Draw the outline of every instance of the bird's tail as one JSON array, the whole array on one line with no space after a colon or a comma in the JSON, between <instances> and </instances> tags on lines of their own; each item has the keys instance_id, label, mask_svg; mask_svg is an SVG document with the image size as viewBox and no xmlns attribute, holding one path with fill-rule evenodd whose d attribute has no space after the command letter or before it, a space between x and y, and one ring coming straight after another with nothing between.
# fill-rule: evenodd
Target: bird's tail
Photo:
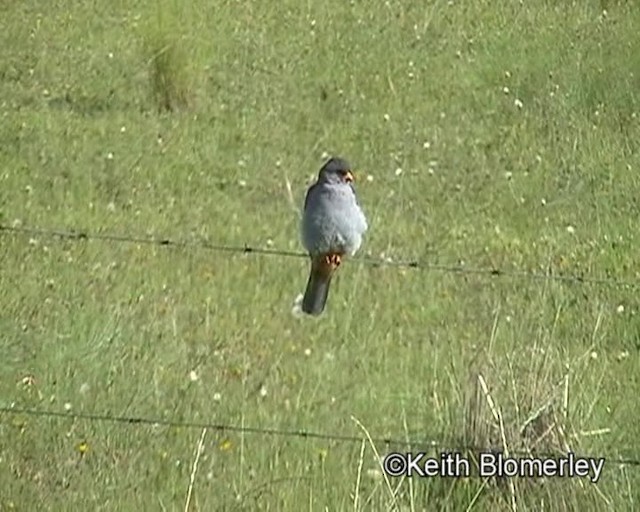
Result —
<instances>
[{"instance_id":1,"label":"bird's tail","mask_svg":"<svg viewBox=\"0 0 640 512\"><path fill-rule=\"evenodd\" d=\"M325 307L328 297L331 280L334 272L337 266L329 261L324 257L312 258L310 273L302 303L302 311L310 315L316 316L321 314Z\"/></svg>"}]
</instances>

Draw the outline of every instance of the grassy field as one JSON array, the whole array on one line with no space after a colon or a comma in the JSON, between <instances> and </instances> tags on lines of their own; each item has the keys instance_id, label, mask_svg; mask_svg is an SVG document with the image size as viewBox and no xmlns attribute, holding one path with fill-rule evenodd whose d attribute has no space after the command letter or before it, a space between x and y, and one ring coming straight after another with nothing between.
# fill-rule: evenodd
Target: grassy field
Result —
<instances>
[{"instance_id":1,"label":"grassy field","mask_svg":"<svg viewBox=\"0 0 640 512\"><path fill-rule=\"evenodd\" d=\"M180 510L223 511L640 510L640 467L614 462L622 458L639 459L640 334L638 244L640 146L640 13L630 2L398 1L257 2L74 2L25 0L0 3L0 222L5 226L65 229L302 251L297 227L304 193L328 153L345 156L355 164L359 197L371 225L360 256L437 264L616 279L630 284L588 283L345 263L333 284L326 313L318 319L300 318L292 308L308 279L307 259L87 240L73 241L0 231L0 510ZM439 443L430 453L472 445L465 455L506 446L507 450L607 457L602 479L595 485L587 479L384 478L377 456L422 448L381 443L380 438ZM373 442L190 428L184 421L373 438ZM174 425L132 424L72 417L76 413L169 420ZM61 418L9 412L12 407L65 413ZM202 447L192 485L190 479L200 438Z\"/></svg>"}]
</instances>

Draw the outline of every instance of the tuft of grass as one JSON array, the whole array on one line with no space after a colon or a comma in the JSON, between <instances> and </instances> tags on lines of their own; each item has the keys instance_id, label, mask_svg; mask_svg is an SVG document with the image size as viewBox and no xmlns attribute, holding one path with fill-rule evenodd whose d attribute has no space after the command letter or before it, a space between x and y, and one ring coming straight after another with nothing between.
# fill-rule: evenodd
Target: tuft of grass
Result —
<instances>
[{"instance_id":1,"label":"tuft of grass","mask_svg":"<svg viewBox=\"0 0 640 512\"><path fill-rule=\"evenodd\" d=\"M159 23L156 27L149 29L143 40L144 56L147 68L151 92L155 104L158 110L173 112L186 110L193 105L195 96L195 80L185 37L174 28Z\"/></svg>"}]
</instances>

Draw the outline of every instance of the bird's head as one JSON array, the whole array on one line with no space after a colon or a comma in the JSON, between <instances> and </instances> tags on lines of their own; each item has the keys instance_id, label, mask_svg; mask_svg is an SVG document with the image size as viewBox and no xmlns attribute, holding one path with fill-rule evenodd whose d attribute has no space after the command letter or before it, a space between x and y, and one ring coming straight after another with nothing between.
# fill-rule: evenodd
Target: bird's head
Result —
<instances>
[{"instance_id":1,"label":"bird's head","mask_svg":"<svg viewBox=\"0 0 640 512\"><path fill-rule=\"evenodd\" d=\"M354 181L354 176L352 172L350 164L345 160L339 157L332 157L320 169L318 181L332 184L345 183L350 183Z\"/></svg>"}]
</instances>

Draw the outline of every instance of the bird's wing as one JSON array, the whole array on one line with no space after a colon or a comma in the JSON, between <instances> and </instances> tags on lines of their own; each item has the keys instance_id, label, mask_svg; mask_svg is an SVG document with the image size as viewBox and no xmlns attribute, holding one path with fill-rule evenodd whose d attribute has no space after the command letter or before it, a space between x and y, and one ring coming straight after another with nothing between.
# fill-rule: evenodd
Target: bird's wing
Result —
<instances>
[{"instance_id":1,"label":"bird's wing","mask_svg":"<svg viewBox=\"0 0 640 512\"><path fill-rule=\"evenodd\" d=\"M307 191L305 198L304 206L304 210L306 210L308 206L310 199L311 195L314 194L318 186L317 182L312 185L311 185Z\"/></svg>"}]
</instances>

